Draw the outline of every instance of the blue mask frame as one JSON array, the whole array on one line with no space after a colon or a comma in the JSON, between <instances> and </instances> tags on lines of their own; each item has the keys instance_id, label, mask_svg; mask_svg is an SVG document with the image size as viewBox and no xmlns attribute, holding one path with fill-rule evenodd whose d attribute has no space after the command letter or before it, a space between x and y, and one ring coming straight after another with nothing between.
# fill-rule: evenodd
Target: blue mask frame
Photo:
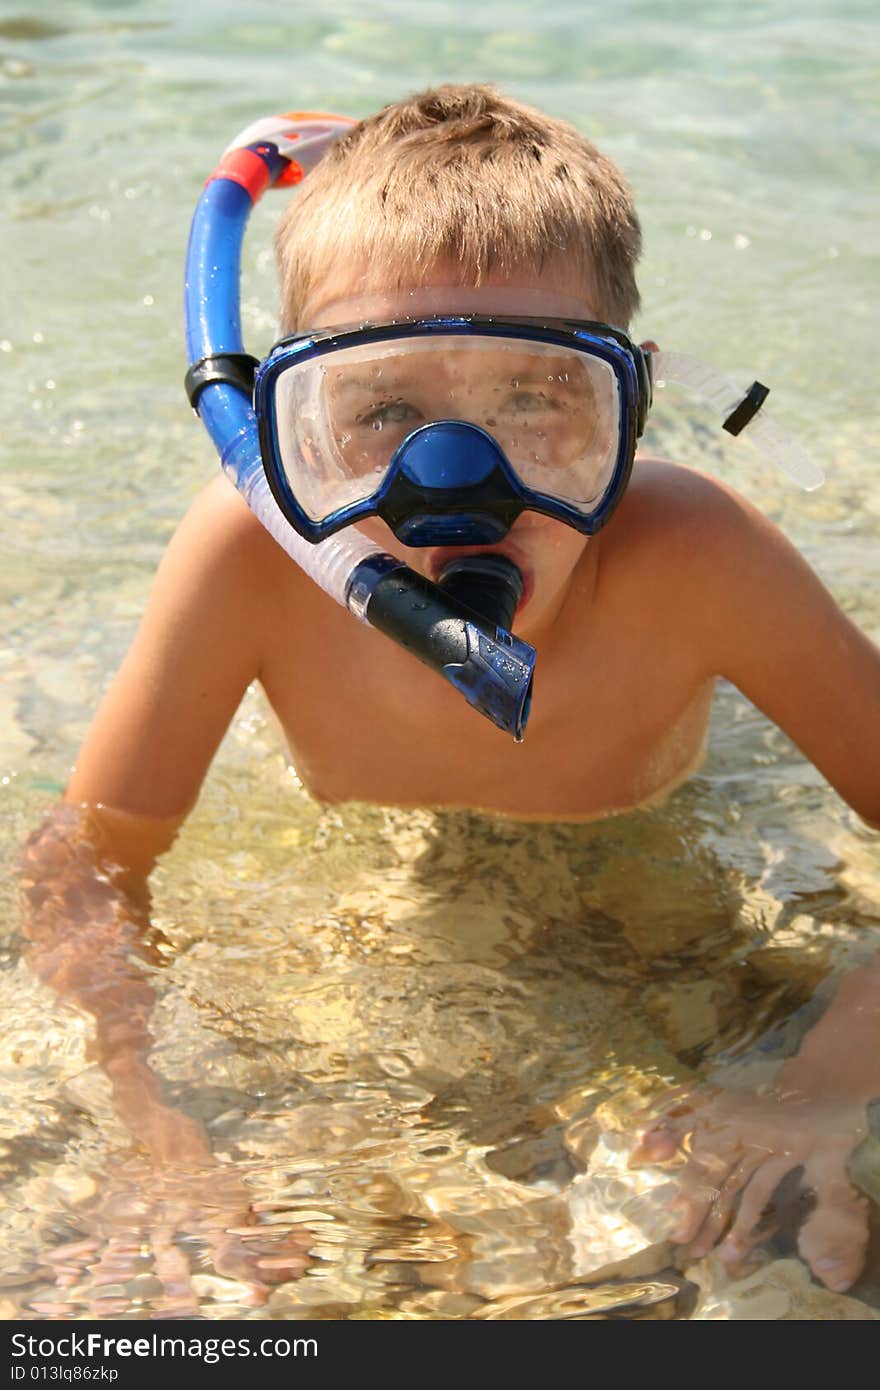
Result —
<instances>
[{"instance_id":1,"label":"blue mask frame","mask_svg":"<svg viewBox=\"0 0 880 1390\"><path fill-rule=\"evenodd\" d=\"M532 510L562 522L589 536L605 526L624 494L651 403L651 359L621 331L601 322L551 318L515 318L467 314L430 316L303 333L282 338L259 367L254 384L254 400L262 458L269 486L285 519L304 538L314 544L372 515L384 518L402 541L411 545L490 544L502 538L522 510ZM281 460L275 409L275 383L286 368L345 348L417 337L466 335L526 339L576 350L605 361L614 372L620 396L621 429L613 475L597 509L589 513L526 486L488 432L462 421L437 421L414 430L397 448L379 488L369 497L339 509L318 522L308 515L297 500ZM454 476L456 485L443 487L432 479Z\"/></svg>"}]
</instances>

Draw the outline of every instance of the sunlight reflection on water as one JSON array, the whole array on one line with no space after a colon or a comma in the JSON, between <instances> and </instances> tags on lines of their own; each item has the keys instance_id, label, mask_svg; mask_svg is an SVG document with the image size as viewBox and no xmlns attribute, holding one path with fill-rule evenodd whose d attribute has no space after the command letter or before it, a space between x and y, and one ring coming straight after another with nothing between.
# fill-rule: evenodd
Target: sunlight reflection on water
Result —
<instances>
[{"instance_id":1,"label":"sunlight reflection on water","mask_svg":"<svg viewBox=\"0 0 880 1390\"><path fill-rule=\"evenodd\" d=\"M286 767L259 691L250 691L219 754L196 813L155 876L155 922L162 935L153 1061L169 1082L169 1099L208 1126L219 1168L192 1181L154 1174L134 1152L89 1049L89 1024L30 977L10 930L1 953L0 1316L428 1318L871 1317L880 1305L877 1250L852 1298L825 1293L810 1281L785 1235L767 1243L757 1275L731 1282L712 1258L689 1266L669 1240L674 1167L628 1167L638 1112L673 1084L699 1077L757 1086L797 1043L831 974L868 956L879 940L878 845L795 748L732 688L720 682L706 764L665 806L591 825L511 825L474 813L319 807ZM264 106L367 111L434 77L498 78L523 98L578 122L633 178L646 223L642 327L661 341L773 381L781 416L806 434L829 478L808 500L735 443L713 437L700 413L672 401L652 422L648 445L729 479L785 528L858 624L880 635L873 319L866 290L876 234L877 93L863 13L763 5L758 19L722 3L700 17L631 2L583 20L573 0L547 12L489 0L479 13L387 2L369 22L355 3L303 4L283 23L219 0L207 35L187 8L83 3L69 22L0 19L7 263L17 269L0 347L8 389L0 487L6 521L0 737L4 864L64 784L99 695L129 642L167 535L216 463L183 404L179 279L191 204L218 148ZM256 348L274 338L274 277L267 247L277 207L256 213L242 316ZM876 1202L879 1164L867 1149L857 1179ZM17 921L11 873L0 878L7 923Z\"/></svg>"}]
</instances>

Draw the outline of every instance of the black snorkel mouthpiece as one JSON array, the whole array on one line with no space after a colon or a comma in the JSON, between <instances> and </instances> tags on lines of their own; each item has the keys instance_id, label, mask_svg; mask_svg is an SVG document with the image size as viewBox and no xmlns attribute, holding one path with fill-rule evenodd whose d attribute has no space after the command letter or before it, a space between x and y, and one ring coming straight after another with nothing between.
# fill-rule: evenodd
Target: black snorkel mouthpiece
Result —
<instances>
[{"instance_id":1,"label":"black snorkel mouthpiece","mask_svg":"<svg viewBox=\"0 0 880 1390\"><path fill-rule=\"evenodd\" d=\"M382 631L447 680L473 707L520 742L529 717L536 654L533 648L507 631L522 592L522 577L513 562L500 555L462 557L447 565L437 585L388 555L368 559L356 568L349 584L347 605L366 622Z\"/></svg>"},{"instance_id":2,"label":"black snorkel mouthpiece","mask_svg":"<svg viewBox=\"0 0 880 1390\"><path fill-rule=\"evenodd\" d=\"M439 577L439 586L448 594L495 626L508 630L512 627L514 616L522 595L523 585L522 575L514 562L504 555L488 554L454 559L448 563Z\"/></svg>"}]
</instances>

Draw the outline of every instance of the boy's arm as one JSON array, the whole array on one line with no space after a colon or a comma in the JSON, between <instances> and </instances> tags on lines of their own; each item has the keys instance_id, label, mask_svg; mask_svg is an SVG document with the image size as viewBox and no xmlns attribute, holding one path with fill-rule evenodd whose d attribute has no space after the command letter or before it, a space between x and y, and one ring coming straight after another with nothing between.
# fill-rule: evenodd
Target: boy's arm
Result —
<instances>
[{"instance_id":1,"label":"boy's arm","mask_svg":"<svg viewBox=\"0 0 880 1390\"><path fill-rule=\"evenodd\" d=\"M689 479L679 474L677 502L668 517L682 612L693 625L690 634L709 672L728 678L795 742L868 826L880 830L880 650L841 610L798 551L769 520L736 492L694 470ZM690 1154L682 1179L682 1223L674 1239L691 1244L692 1255L704 1255L731 1225L722 1256L737 1261L760 1239L762 1223L776 1188L788 1172L799 1169L815 1203L800 1231L799 1249L819 1279L833 1289L849 1288L862 1268L868 1232L866 1205L848 1182L848 1155L867 1133L866 1104L880 1094L880 955L872 961L845 976L825 1016L806 1036L798 1054L781 1065L770 1093L757 1098L734 1092L697 1100L693 1111L654 1127L643 1140L642 1156L664 1158L690 1133Z\"/></svg>"},{"instance_id":2,"label":"boy's arm","mask_svg":"<svg viewBox=\"0 0 880 1390\"><path fill-rule=\"evenodd\" d=\"M150 973L161 964L149 922L150 897L146 877L152 862L170 845L181 819L150 820L98 807L61 805L56 806L23 846L19 864L26 960L35 974L61 997L92 1015L95 1027L95 1057L110 1080L117 1114L158 1163L205 1163L211 1155L207 1139L195 1121L163 1104L161 1081L147 1062L153 1042L148 1023L155 998Z\"/></svg>"},{"instance_id":3,"label":"boy's arm","mask_svg":"<svg viewBox=\"0 0 880 1390\"><path fill-rule=\"evenodd\" d=\"M711 481L706 503L708 524L698 552L699 582L695 590L700 635L717 672L729 679L795 742L868 826L880 830L880 649L847 617L795 547L764 515L732 490ZM789 1079L817 1096L833 1091L869 1101L880 1094L880 956L875 963L847 977L825 1020L808 1035L798 1056L786 1065ZM849 994L861 1001L858 1008L845 1005Z\"/></svg>"},{"instance_id":4,"label":"boy's arm","mask_svg":"<svg viewBox=\"0 0 880 1390\"><path fill-rule=\"evenodd\" d=\"M248 685L260 675L272 595L269 577L277 546L222 474L201 491L174 535L159 566L142 622L132 645L103 700L84 743L65 794L66 802L100 804L151 818L185 817L194 805L207 769Z\"/></svg>"},{"instance_id":5,"label":"boy's arm","mask_svg":"<svg viewBox=\"0 0 880 1390\"><path fill-rule=\"evenodd\" d=\"M20 865L28 959L38 976L95 1017L98 1058L111 1079L120 1116L158 1159L203 1159L210 1153L195 1123L162 1105L160 1082L146 1061L152 1043L148 1023L153 1000L147 878L156 858L167 848L197 798L202 779L248 684L259 674L269 594L263 591L270 539L222 477L202 491L173 538L162 560L138 634L90 729L63 801L25 845Z\"/></svg>"},{"instance_id":6,"label":"boy's arm","mask_svg":"<svg viewBox=\"0 0 880 1390\"><path fill-rule=\"evenodd\" d=\"M690 528L687 605L710 672L728 678L791 739L871 829L880 829L880 649L843 611L795 547L774 524L737 493L700 473L693 479L700 495L696 531Z\"/></svg>"}]
</instances>

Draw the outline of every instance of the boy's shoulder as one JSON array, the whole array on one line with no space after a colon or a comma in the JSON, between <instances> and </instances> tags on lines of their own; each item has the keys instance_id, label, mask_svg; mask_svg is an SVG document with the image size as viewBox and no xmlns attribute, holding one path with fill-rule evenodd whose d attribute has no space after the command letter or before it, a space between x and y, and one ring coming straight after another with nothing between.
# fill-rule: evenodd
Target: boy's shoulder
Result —
<instances>
[{"instance_id":1,"label":"boy's shoulder","mask_svg":"<svg viewBox=\"0 0 880 1390\"><path fill-rule=\"evenodd\" d=\"M609 528L609 553L622 561L614 568L633 608L653 605L677 612L676 632L684 631L693 650L701 651L706 670L729 680L789 737L873 829L879 824L877 768L880 764L880 648L850 618L798 549L763 511L728 485L697 470L646 459L634 471L634 481ZM663 576L658 600L650 582L654 575Z\"/></svg>"},{"instance_id":2,"label":"boy's shoulder","mask_svg":"<svg viewBox=\"0 0 880 1390\"><path fill-rule=\"evenodd\" d=\"M175 543L184 542L193 562L205 574L214 574L218 565L222 568L227 581L241 584L255 600L261 595L263 600L270 599L280 583L288 587L300 579L308 584L312 583L289 557L256 516L240 493L223 473L219 472L195 496L178 530Z\"/></svg>"},{"instance_id":3,"label":"boy's shoulder","mask_svg":"<svg viewBox=\"0 0 880 1390\"><path fill-rule=\"evenodd\" d=\"M258 651L260 666L278 637L279 614L293 600L297 608L307 606L315 585L290 559L225 475L220 471L198 491L174 533L160 565L155 589L169 597L165 607L171 616L190 593L194 603L222 612L222 642L229 647L245 640Z\"/></svg>"},{"instance_id":4,"label":"boy's shoulder","mask_svg":"<svg viewBox=\"0 0 880 1390\"><path fill-rule=\"evenodd\" d=\"M198 492L192 502L184 520L184 525L191 524L203 534L206 540L236 550L258 550L265 541L271 542L271 538L237 489L222 472L218 472Z\"/></svg>"},{"instance_id":5,"label":"boy's shoulder","mask_svg":"<svg viewBox=\"0 0 880 1390\"><path fill-rule=\"evenodd\" d=\"M627 490L611 522L599 533L598 594L605 613L634 631L661 631L681 649L687 647L707 674L726 675L735 681L743 649L754 652L769 593L776 594L781 606L801 607L810 589L809 601L815 604L818 581L790 541L759 508L727 483L696 468L649 456L638 456ZM772 632L766 631L763 642L772 645Z\"/></svg>"},{"instance_id":6,"label":"boy's shoulder","mask_svg":"<svg viewBox=\"0 0 880 1390\"><path fill-rule=\"evenodd\" d=\"M625 570L632 582L640 584L649 575L657 598L672 599L677 591L681 601L721 550L736 546L738 535L759 530L762 523L770 526L759 510L733 488L701 470L651 456L639 455L634 465L631 480L610 524L600 534L602 567L606 572L614 566ZM659 582L667 578L677 586L672 594Z\"/></svg>"},{"instance_id":7,"label":"boy's shoulder","mask_svg":"<svg viewBox=\"0 0 880 1390\"><path fill-rule=\"evenodd\" d=\"M628 525L643 527L646 532L662 528L668 535L680 530L686 531L697 522L719 524L736 512L752 508L746 499L734 489L717 478L694 467L649 455L638 454L635 462L630 482L614 518L626 518Z\"/></svg>"}]
</instances>

